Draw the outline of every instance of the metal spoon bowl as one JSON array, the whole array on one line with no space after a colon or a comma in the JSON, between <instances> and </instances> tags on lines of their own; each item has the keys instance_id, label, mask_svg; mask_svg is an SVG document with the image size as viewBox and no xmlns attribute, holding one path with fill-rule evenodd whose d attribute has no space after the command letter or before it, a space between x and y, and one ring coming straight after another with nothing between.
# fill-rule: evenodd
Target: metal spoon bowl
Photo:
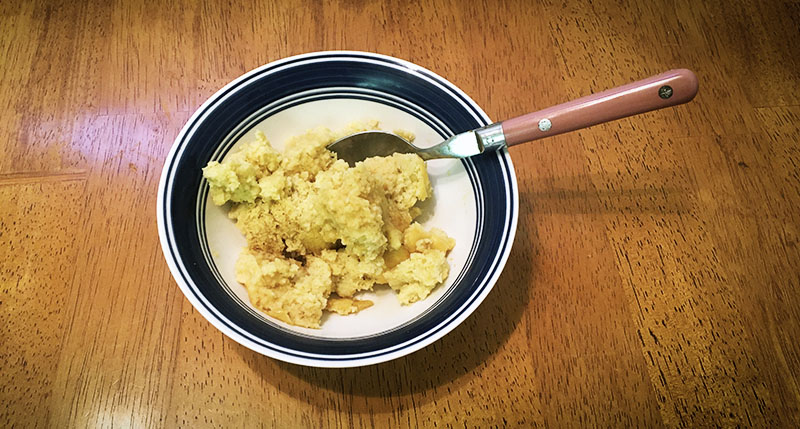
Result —
<instances>
[{"instance_id":1,"label":"metal spoon bowl","mask_svg":"<svg viewBox=\"0 0 800 429\"><path fill-rule=\"evenodd\" d=\"M388 156L394 153L415 153L425 160L441 158L461 158L482 153L486 148L485 139L476 130L456 135L432 147L426 148L417 147L399 135L384 131L365 131L346 136L328 145L328 149L336 153L339 159L345 160L351 166L358 162L371 157L382 156Z\"/></svg>"}]
</instances>

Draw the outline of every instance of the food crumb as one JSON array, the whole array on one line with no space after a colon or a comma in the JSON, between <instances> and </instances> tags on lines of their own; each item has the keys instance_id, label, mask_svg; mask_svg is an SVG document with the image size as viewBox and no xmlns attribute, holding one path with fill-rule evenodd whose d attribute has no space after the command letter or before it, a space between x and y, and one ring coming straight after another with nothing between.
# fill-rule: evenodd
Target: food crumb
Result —
<instances>
[{"instance_id":1,"label":"food crumb","mask_svg":"<svg viewBox=\"0 0 800 429\"><path fill-rule=\"evenodd\" d=\"M328 300L325 309L332 312L342 315L347 315L356 313L372 306L373 302L369 300L361 300L350 298L344 298L332 296L328 298Z\"/></svg>"}]
</instances>

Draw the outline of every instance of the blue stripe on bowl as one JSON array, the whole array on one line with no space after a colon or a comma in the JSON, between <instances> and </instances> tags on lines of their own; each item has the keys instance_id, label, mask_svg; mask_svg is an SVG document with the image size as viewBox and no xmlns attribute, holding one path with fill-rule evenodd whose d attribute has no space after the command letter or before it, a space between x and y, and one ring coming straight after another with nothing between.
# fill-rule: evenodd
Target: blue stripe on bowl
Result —
<instances>
[{"instance_id":1,"label":"blue stripe on bowl","mask_svg":"<svg viewBox=\"0 0 800 429\"><path fill-rule=\"evenodd\" d=\"M277 330L251 316L221 290L207 266L196 262L203 260L196 225L173 220L193 219L190 212L196 205L197 190L200 185L200 169L210 159L216 145L247 117L264 104L293 92L331 86L348 86L380 90L410 100L437 115L454 133L485 125L485 115L448 83L429 73L415 69L401 70L406 64L394 62L399 68L383 66L382 62L393 63L385 59L363 55L369 62L354 62L360 55L342 54L325 54L296 60L289 68L290 61L262 68L217 94L185 129L165 170L166 178L162 192L168 258L173 258L178 270L177 275L209 313L216 316L216 322L252 341L251 347L262 347L274 356L284 355L326 361L354 361L386 355L436 336L465 311L481 296L499 268L499 260L507 254L516 204L513 186L514 180L506 154L489 155L476 158L473 166L484 181L483 197L487 198L486 211L481 228L484 234L466 278L454 290L452 294L431 313L403 331L364 340L347 341L300 338L296 335ZM204 118L211 111L215 111L213 118Z\"/></svg>"}]
</instances>

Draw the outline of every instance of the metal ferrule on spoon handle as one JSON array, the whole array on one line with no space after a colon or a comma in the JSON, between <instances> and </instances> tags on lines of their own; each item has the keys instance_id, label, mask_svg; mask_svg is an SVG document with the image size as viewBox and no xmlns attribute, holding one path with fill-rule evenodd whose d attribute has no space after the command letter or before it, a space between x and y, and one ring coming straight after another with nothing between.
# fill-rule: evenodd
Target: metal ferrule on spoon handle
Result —
<instances>
[{"instance_id":1,"label":"metal ferrule on spoon handle","mask_svg":"<svg viewBox=\"0 0 800 429\"><path fill-rule=\"evenodd\" d=\"M496 123L477 129L474 132L482 146L484 152L498 150L506 146L507 144L503 128L501 123Z\"/></svg>"},{"instance_id":2,"label":"metal ferrule on spoon handle","mask_svg":"<svg viewBox=\"0 0 800 429\"><path fill-rule=\"evenodd\" d=\"M451 137L445 141L429 148L420 148L415 152L424 160L428 160L442 158L464 158L480 154L485 152L498 150L506 146L506 141L503 129L500 123L496 123L481 128L461 133Z\"/></svg>"},{"instance_id":3,"label":"metal ferrule on spoon handle","mask_svg":"<svg viewBox=\"0 0 800 429\"><path fill-rule=\"evenodd\" d=\"M476 135L486 151L495 150L504 147L535 140L654 110L686 103L694 98L698 89L698 82L694 73L686 69L675 69L652 77L554 106L549 108L510 119L475 130Z\"/></svg>"}]
</instances>

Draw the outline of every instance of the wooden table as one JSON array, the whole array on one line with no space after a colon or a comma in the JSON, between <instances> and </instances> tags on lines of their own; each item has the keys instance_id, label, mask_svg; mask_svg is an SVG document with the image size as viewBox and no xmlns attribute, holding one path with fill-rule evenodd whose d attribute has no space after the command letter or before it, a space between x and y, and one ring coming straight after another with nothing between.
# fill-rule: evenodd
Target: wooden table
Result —
<instances>
[{"instance_id":1,"label":"wooden table","mask_svg":"<svg viewBox=\"0 0 800 429\"><path fill-rule=\"evenodd\" d=\"M722 8L688 0L559 2L428 1L412 6L403 1L283 2L62 2L38 0L0 3L0 320L0 426L101 427L326 427L733 426L797 426L800 422L800 74L800 6L794 1L739 1ZM435 71L464 89L495 119L506 118L677 67L693 68L700 80L700 94L691 104L512 148L522 201L517 239L505 272L487 300L464 324L435 344L397 361L363 368L337 370L297 367L256 354L225 337L195 312L171 278L159 248L155 217L156 188L165 155L184 122L206 97L245 71L288 55L330 49L366 50L404 58Z\"/></svg>"}]
</instances>

